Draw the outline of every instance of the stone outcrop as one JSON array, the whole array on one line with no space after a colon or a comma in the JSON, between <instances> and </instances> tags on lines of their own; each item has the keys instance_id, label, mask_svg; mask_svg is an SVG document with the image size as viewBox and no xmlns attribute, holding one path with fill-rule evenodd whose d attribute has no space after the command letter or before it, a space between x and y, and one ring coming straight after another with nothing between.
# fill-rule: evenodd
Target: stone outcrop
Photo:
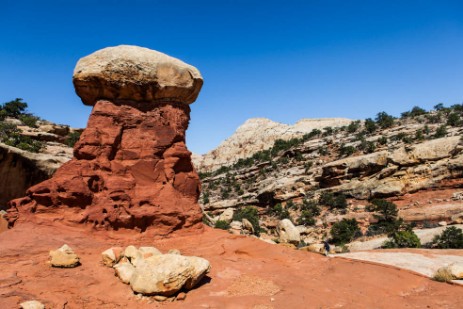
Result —
<instances>
[{"instance_id":1,"label":"stone outcrop","mask_svg":"<svg viewBox=\"0 0 463 309\"><path fill-rule=\"evenodd\" d=\"M61 165L70 160L72 156L72 149L62 144L54 143L48 143L41 153L33 153L26 151L0 143L0 209L6 209L7 202L13 199L23 196L28 188L51 177L51 176Z\"/></svg>"},{"instance_id":2,"label":"stone outcrop","mask_svg":"<svg viewBox=\"0 0 463 309\"><path fill-rule=\"evenodd\" d=\"M102 50L81 59L76 67L73 80L77 93L85 104L94 105L86 128L74 148L74 158L56 171L52 178L30 188L26 197L12 201L7 217L12 225L16 219L32 214L36 220L51 218L62 221L67 224L88 224L95 228L110 229L128 228L143 231L149 229L160 235L166 235L180 228L201 227L201 211L197 203L200 190L199 179L191 163L191 154L185 146L185 131L188 127L190 110L189 106L196 98L202 84L201 74L196 69L178 60L158 52L133 46L121 46Z\"/></svg>"}]
</instances>

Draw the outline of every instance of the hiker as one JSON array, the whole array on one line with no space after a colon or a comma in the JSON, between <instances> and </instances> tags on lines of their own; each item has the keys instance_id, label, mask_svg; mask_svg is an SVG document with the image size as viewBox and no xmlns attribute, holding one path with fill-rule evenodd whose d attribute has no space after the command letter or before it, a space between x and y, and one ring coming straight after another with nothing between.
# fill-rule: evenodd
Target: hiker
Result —
<instances>
[{"instance_id":1,"label":"hiker","mask_svg":"<svg viewBox=\"0 0 463 309\"><path fill-rule=\"evenodd\" d=\"M329 256L328 255L330 251L330 247L329 243L325 240L326 241L323 241L325 252L325 256Z\"/></svg>"}]
</instances>

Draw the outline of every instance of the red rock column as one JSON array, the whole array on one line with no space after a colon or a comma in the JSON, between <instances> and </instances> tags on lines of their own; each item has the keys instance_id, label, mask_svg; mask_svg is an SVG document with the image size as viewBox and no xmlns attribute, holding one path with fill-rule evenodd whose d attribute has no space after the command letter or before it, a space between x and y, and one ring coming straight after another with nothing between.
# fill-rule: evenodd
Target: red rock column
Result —
<instances>
[{"instance_id":1,"label":"red rock column","mask_svg":"<svg viewBox=\"0 0 463 309\"><path fill-rule=\"evenodd\" d=\"M9 220L12 224L19 217L19 221L27 217L58 220L68 224L86 224L96 228L113 229L125 228L143 231L152 230L161 236L182 228L200 227L202 215L197 201L200 193L200 180L191 163L191 154L185 146L185 133L189 122L190 108L188 104L175 100L182 100L182 96L169 88L165 98L146 100L146 97L160 96L167 87L152 81L146 84L158 91L150 95L145 94L140 100L121 99L119 94L136 90L123 91L121 87L113 93L106 94L106 98L96 100L86 128L74 149L74 158L59 169L52 178L28 189L26 198L11 201ZM97 87L89 92L88 86L85 93L99 97L94 92L105 92ZM115 83L110 78L106 83ZM80 87L85 86L85 81L80 83ZM127 57L125 46L123 56Z\"/></svg>"}]
</instances>

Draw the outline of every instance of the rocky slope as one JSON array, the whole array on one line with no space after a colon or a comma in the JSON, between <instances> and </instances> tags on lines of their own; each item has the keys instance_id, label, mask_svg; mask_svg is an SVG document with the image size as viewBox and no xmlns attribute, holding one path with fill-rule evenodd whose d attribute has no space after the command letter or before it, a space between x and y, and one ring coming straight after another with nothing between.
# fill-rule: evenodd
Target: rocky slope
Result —
<instances>
[{"instance_id":1,"label":"rocky slope","mask_svg":"<svg viewBox=\"0 0 463 309\"><path fill-rule=\"evenodd\" d=\"M56 169L72 158L72 149L67 142L70 136L76 134L80 134L80 130L71 128L68 126L54 124L43 120L39 120L34 127L28 126L23 123L18 119L12 118L5 118L0 124L3 136L2 141L7 142L11 132L5 132L5 126L13 126L19 136L27 138L28 143L18 145L12 144L8 145L0 141L0 209L6 209L7 202L15 198L23 196L29 187L47 179L52 176ZM36 152L27 147L32 143L39 146Z\"/></svg>"},{"instance_id":2,"label":"rocky slope","mask_svg":"<svg viewBox=\"0 0 463 309\"><path fill-rule=\"evenodd\" d=\"M275 122L269 119L263 118L253 118L248 120L236 130L234 134L223 142L215 149L202 156L196 155L193 159L196 168L201 171L212 171L223 166L227 166L237 162L237 160L251 156L256 152L269 149L277 139L282 139L287 140L310 132L314 129L322 129L325 127L339 127L349 124L352 120L341 118L309 119L302 119L292 126L286 124Z\"/></svg>"},{"instance_id":3,"label":"rocky slope","mask_svg":"<svg viewBox=\"0 0 463 309\"><path fill-rule=\"evenodd\" d=\"M336 196L346 196L348 203L346 210L334 210L321 204L321 214L316 216L315 225L300 228L303 233L313 235L305 238L307 242L317 241L328 234L331 224L345 218L355 218L366 229L374 220L374 214L364 210L372 198L402 199L408 195L414 195L407 204L398 203L401 216L408 222L422 224L442 221L458 223L463 213L463 202L459 199L452 199L453 194L460 192L463 185L463 145L462 108L460 104L450 108L412 115L405 113L403 117L396 119L386 117L387 123L382 119L362 121L352 121L346 126L336 128L330 127L299 135L295 138L278 140L264 151L256 149L250 152L248 157L217 168L211 172L210 167L199 165L203 183L203 193L201 202L212 218L229 208L236 210L245 206L256 206L260 215L261 225L273 237L278 237L276 206L286 210L294 223L300 222L300 206L304 200L317 201L324 192L331 192ZM446 191L445 197L433 201L432 197L424 204L415 203L426 190ZM225 157L238 150L220 147L212 152L218 157ZM448 122L454 113L460 121ZM247 132L246 142L250 143L251 132ZM235 145L243 144L236 140ZM241 134L235 134L234 140Z\"/></svg>"}]
</instances>

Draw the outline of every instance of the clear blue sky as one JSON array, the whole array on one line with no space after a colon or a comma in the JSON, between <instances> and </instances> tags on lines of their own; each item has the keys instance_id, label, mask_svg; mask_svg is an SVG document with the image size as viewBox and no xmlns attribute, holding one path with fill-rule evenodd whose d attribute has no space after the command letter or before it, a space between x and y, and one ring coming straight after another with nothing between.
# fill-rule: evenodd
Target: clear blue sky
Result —
<instances>
[{"instance_id":1,"label":"clear blue sky","mask_svg":"<svg viewBox=\"0 0 463 309\"><path fill-rule=\"evenodd\" d=\"M428 109L440 102L449 105L463 102L463 1L373 1L333 1L327 0L307 1L238 0L234 1L86 0L75 1L71 0L0 0L0 103L19 97L29 103L29 110L42 118L76 127L84 127L90 111L75 94L72 85L72 71L78 59L104 47L122 44L132 44L158 50L181 59L199 68L205 80L201 95L192 106L192 117L186 143L195 153L203 153L215 147L249 117L266 117L283 123L295 123L299 118L344 117L358 119L373 117L381 110L396 115L417 105Z\"/></svg>"}]
</instances>

